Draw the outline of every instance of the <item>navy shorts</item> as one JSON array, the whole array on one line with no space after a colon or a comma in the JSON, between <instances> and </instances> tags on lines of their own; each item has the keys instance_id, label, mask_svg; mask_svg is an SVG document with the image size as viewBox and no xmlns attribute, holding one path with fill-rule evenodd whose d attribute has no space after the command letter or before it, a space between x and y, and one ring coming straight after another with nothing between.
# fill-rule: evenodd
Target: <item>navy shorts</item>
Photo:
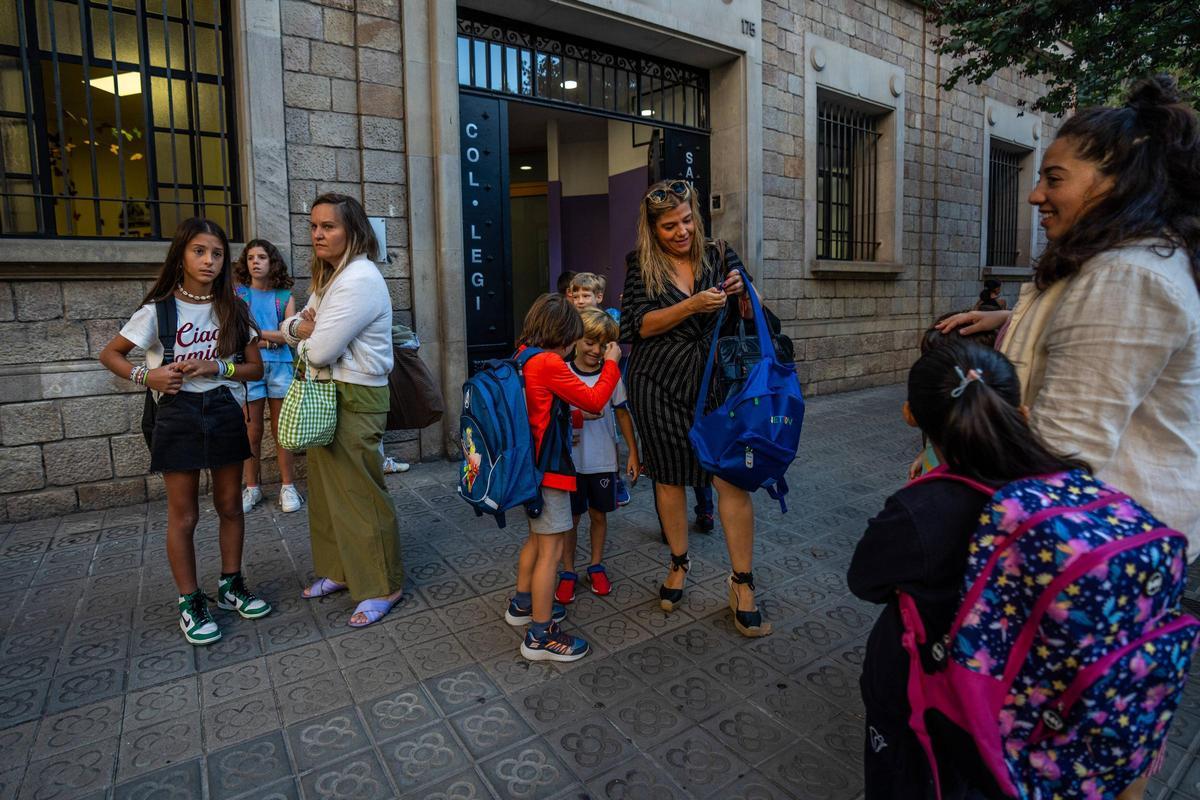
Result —
<instances>
[{"instance_id":1,"label":"navy shorts","mask_svg":"<svg viewBox=\"0 0 1200 800\"><path fill-rule=\"evenodd\" d=\"M581 516L591 509L604 513L611 513L617 509L616 490L617 472L576 475L577 489L571 493L571 508L573 516Z\"/></svg>"}]
</instances>

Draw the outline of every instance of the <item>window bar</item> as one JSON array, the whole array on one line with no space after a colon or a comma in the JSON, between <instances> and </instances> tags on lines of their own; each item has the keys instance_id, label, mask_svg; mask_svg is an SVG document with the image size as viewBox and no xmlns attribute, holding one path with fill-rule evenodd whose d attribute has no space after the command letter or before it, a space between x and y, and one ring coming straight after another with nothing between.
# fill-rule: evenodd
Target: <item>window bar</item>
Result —
<instances>
[{"instance_id":1,"label":"window bar","mask_svg":"<svg viewBox=\"0 0 1200 800\"><path fill-rule=\"evenodd\" d=\"M183 38L185 53L185 63L190 73L192 83L189 97L191 128L190 147L193 169L193 205L196 216L207 217L205 183L203 164L200 105L195 32L194 0L187 0L188 16L186 34Z\"/></svg>"},{"instance_id":2,"label":"window bar","mask_svg":"<svg viewBox=\"0 0 1200 800\"><path fill-rule=\"evenodd\" d=\"M84 91L90 146L90 166L93 196L98 195L100 190L96 149L96 139L93 118L92 89L90 81L90 62L93 55L93 39L87 18L87 3L79 3L79 8ZM102 217L99 199L93 200L97 235L103 235L104 221ZM114 91L116 87L114 75Z\"/></svg>"},{"instance_id":3,"label":"window bar","mask_svg":"<svg viewBox=\"0 0 1200 800\"><path fill-rule=\"evenodd\" d=\"M116 21L113 6L113 0L108 0L107 10L109 33L110 55L113 73L113 99L115 111L115 133L118 147L117 158L118 162L117 169L119 180L121 199L120 215L122 235L128 237L128 212L129 208L124 153L124 131L121 118L121 99L117 80L119 72L116 55L115 32Z\"/></svg>"},{"instance_id":4,"label":"window bar","mask_svg":"<svg viewBox=\"0 0 1200 800\"><path fill-rule=\"evenodd\" d=\"M853 202L853 171L852 154L848 149L849 131L847 111L843 108L838 109L839 146L843 169L843 192L841 197L843 214L843 225L840 231L840 243L839 252L843 258L849 258L852 244L851 218L850 213Z\"/></svg>"},{"instance_id":5,"label":"window bar","mask_svg":"<svg viewBox=\"0 0 1200 800\"><path fill-rule=\"evenodd\" d=\"M225 207L225 230L229 236L234 236L233 223L234 212L230 194L230 183L233 176L228 168L228 160L226 155L229 145L227 136L226 115L224 99L223 73L224 57L221 26L222 20L222 3L218 0L214 0L213 6L214 16L214 27L213 32L217 45L217 65L216 76L218 107L219 144L221 173L222 196Z\"/></svg>"},{"instance_id":6,"label":"window bar","mask_svg":"<svg viewBox=\"0 0 1200 800\"><path fill-rule=\"evenodd\" d=\"M51 48L51 57L54 86L57 122L59 134L59 147L63 178L67 227L69 235L75 234L74 203L71 193L70 160L66 144L66 128L64 120L60 73L60 64L57 40L57 31L55 19L55 7L51 6L47 15Z\"/></svg>"},{"instance_id":7,"label":"window bar","mask_svg":"<svg viewBox=\"0 0 1200 800\"><path fill-rule=\"evenodd\" d=\"M162 237L159 207L156 201L158 197L157 166L157 146L151 96L152 90L150 75L149 25L145 13L145 3L137 3L135 15L138 30L140 71L141 79L145 136L145 155L147 176L149 215L151 226L151 237L158 238Z\"/></svg>"},{"instance_id":8,"label":"window bar","mask_svg":"<svg viewBox=\"0 0 1200 800\"><path fill-rule=\"evenodd\" d=\"M164 39L164 55L166 67L166 75L168 110L168 121L170 137L172 180L174 194L172 202L175 217L179 216L180 200L180 188L178 170L178 153L176 141L177 135L174 120L173 85L172 62L170 46L170 34L168 20L168 9L167 0L162 0L163 29ZM160 215L163 203L159 203L158 208Z\"/></svg>"}]
</instances>

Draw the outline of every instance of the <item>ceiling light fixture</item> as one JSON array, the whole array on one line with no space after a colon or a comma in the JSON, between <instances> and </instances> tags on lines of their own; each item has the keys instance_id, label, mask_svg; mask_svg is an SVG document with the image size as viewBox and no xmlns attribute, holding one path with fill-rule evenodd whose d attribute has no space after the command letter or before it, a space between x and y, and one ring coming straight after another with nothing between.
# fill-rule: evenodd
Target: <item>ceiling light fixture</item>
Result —
<instances>
[{"instance_id":1,"label":"ceiling light fixture","mask_svg":"<svg viewBox=\"0 0 1200 800\"><path fill-rule=\"evenodd\" d=\"M572 90L577 89L578 85L577 81L573 80L566 80L561 83L562 88L568 90Z\"/></svg>"},{"instance_id":2,"label":"ceiling light fixture","mask_svg":"<svg viewBox=\"0 0 1200 800\"><path fill-rule=\"evenodd\" d=\"M654 110L646 108L648 109L642 109L640 113L642 117L648 117L654 114Z\"/></svg>"},{"instance_id":3,"label":"ceiling light fixture","mask_svg":"<svg viewBox=\"0 0 1200 800\"><path fill-rule=\"evenodd\" d=\"M142 90L141 77L139 71L118 73L114 82L113 76L108 76L91 79L88 84L100 90L120 97L140 94Z\"/></svg>"},{"instance_id":4,"label":"ceiling light fixture","mask_svg":"<svg viewBox=\"0 0 1200 800\"><path fill-rule=\"evenodd\" d=\"M530 165L522 165L518 168L522 171L528 171L532 170L532 166Z\"/></svg>"}]
</instances>

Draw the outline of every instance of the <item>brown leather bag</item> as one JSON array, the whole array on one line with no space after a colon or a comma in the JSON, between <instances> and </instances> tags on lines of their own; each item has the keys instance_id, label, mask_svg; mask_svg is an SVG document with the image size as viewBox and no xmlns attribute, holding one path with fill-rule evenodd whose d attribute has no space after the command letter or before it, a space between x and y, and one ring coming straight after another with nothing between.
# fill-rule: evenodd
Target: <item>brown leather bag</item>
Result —
<instances>
[{"instance_id":1,"label":"brown leather bag","mask_svg":"<svg viewBox=\"0 0 1200 800\"><path fill-rule=\"evenodd\" d=\"M444 401L432 375L415 350L411 348L394 347L394 365L389 377L390 404L385 426L386 430L422 429L437 422L442 418L445 409Z\"/></svg>"}]
</instances>

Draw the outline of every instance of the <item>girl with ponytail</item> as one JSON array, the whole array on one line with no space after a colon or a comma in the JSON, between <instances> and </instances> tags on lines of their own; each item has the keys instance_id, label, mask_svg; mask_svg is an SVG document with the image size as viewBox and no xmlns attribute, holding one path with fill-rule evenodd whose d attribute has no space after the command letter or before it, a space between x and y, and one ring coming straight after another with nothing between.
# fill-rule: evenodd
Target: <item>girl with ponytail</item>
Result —
<instances>
[{"instance_id":1,"label":"girl with ponytail","mask_svg":"<svg viewBox=\"0 0 1200 800\"><path fill-rule=\"evenodd\" d=\"M1159 519L1188 535L1190 560L1200 554L1200 443L1200 120L1171 77L1161 74L1134 85L1124 106L1085 108L1064 123L1042 159L1039 182L1028 198L1039 210L1048 245L1013 311L973 311L953 316L938 325L944 333L957 329L966 334L1003 327L997 347L1015 364L1034 432L1059 450L1076 452L1095 467L1097 477L1138 497Z\"/></svg>"},{"instance_id":2,"label":"girl with ponytail","mask_svg":"<svg viewBox=\"0 0 1200 800\"><path fill-rule=\"evenodd\" d=\"M882 511L871 520L855 551L847 576L851 592L867 602L886 604L869 637L860 685L866 712L865 785L867 800L924 798L931 783L928 761L908 723L910 712L907 700L908 658L901 644L902 625L895 593L899 588L914 598L931 642L946 634L959 604L970 540L988 498L959 481L937 480L911 484L889 497ZM910 370L903 414L908 424L919 428L934 447L938 458L950 471L997 488L1018 479L1089 467L1083 461L1058 453L1032 430L1021 402L1019 381L1013 365L996 350L969 341L952 339L929 349ZM957 749L954 735L940 736L931 718L941 772L951 765L959 771L940 775L944 798L964 798L968 786L993 797L991 779L970 743Z\"/></svg>"}]
</instances>

